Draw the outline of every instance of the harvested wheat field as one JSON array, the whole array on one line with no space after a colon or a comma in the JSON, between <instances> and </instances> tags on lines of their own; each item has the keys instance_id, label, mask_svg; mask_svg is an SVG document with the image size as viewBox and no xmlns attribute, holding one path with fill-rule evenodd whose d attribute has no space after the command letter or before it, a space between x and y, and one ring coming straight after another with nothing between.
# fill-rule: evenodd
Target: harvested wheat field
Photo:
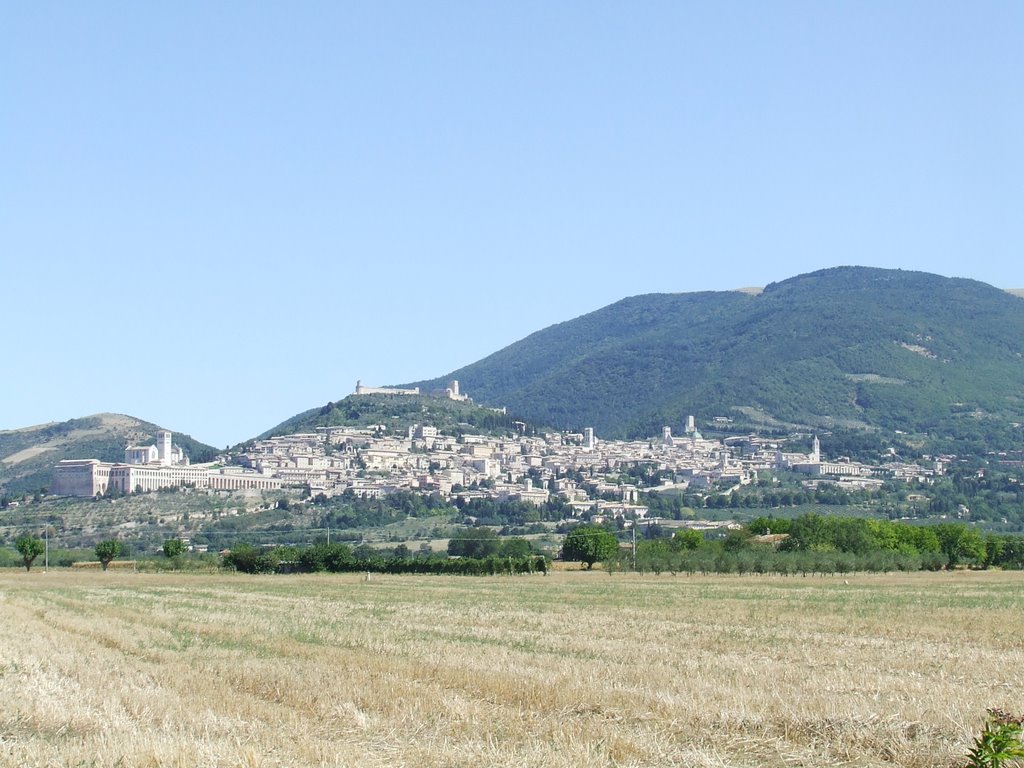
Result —
<instances>
[{"instance_id":1,"label":"harvested wheat field","mask_svg":"<svg viewBox=\"0 0 1024 768\"><path fill-rule=\"evenodd\" d=\"M1021 574L949 573L840 578L646 576L560 571L548 577L411 577L194 575L8 571L0 577L0 763L15 766L545 766L952 766L961 764L988 706L1020 711L1024 687L1024 579Z\"/></svg>"}]
</instances>

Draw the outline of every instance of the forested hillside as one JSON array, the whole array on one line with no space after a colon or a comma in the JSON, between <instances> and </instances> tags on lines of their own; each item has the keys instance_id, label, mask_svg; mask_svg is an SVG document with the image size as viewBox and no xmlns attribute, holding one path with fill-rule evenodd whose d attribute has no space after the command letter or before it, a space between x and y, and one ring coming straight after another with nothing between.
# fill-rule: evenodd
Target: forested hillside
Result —
<instances>
[{"instance_id":1,"label":"forested hillside","mask_svg":"<svg viewBox=\"0 0 1024 768\"><path fill-rule=\"evenodd\" d=\"M767 286L762 293L732 292L645 295L629 298L579 318L544 329L484 359L436 379L414 383L428 389L455 377L478 402L502 404L536 422L574 429L589 425L608 438L656 435L663 424L679 430L691 412L704 424L716 415L732 419L737 429L872 428L932 435L936 439L968 440L995 434L997 441L1019 439L1014 424L1024 421L1024 300L978 281L896 270L843 267L803 275Z\"/></svg>"}]
</instances>

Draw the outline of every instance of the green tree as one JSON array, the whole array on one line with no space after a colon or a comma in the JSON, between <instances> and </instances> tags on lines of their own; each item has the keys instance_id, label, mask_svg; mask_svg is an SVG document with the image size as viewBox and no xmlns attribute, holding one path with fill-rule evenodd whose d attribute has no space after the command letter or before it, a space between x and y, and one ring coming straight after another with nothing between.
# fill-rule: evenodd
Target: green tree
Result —
<instances>
[{"instance_id":1,"label":"green tree","mask_svg":"<svg viewBox=\"0 0 1024 768\"><path fill-rule=\"evenodd\" d=\"M244 573L272 573L276 571L277 562L272 556L270 552L260 550L247 543L242 543L235 546L229 551L223 555L222 565L227 568L233 568Z\"/></svg>"},{"instance_id":2,"label":"green tree","mask_svg":"<svg viewBox=\"0 0 1024 768\"><path fill-rule=\"evenodd\" d=\"M985 536L984 540L985 552L986 550L984 565L986 568L1001 563L1003 558L1004 545L1004 538L990 533Z\"/></svg>"},{"instance_id":3,"label":"green tree","mask_svg":"<svg viewBox=\"0 0 1024 768\"><path fill-rule=\"evenodd\" d=\"M185 543L181 540L176 538L166 540L163 545L163 552L166 557L171 559L182 556L186 550Z\"/></svg>"},{"instance_id":4,"label":"green tree","mask_svg":"<svg viewBox=\"0 0 1024 768\"><path fill-rule=\"evenodd\" d=\"M984 564L986 555L986 548L980 533L975 529L956 523L941 523L931 527L938 539L943 553L947 556L949 570L961 564L972 565Z\"/></svg>"},{"instance_id":5,"label":"green tree","mask_svg":"<svg viewBox=\"0 0 1024 768\"><path fill-rule=\"evenodd\" d=\"M392 552L392 557L398 559L409 559L412 555L411 551L405 543L398 544Z\"/></svg>"},{"instance_id":6,"label":"green tree","mask_svg":"<svg viewBox=\"0 0 1024 768\"><path fill-rule=\"evenodd\" d=\"M355 567L351 548L347 545L336 542L328 543L321 541L303 550L299 555L298 559L302 569L311 572L319 572L323 571L338 572L349 570Z\"/></svg>"},{"instance_id":7,"label":"green tree","mask_svg":"<svg viewBox=\"0 0 1024 768\"><path fill-rule=\"evenodd\" d=\"M759 516L746 525L746 529L752 534L756 535L779 534L788 533L790 529L790 522L788 519Z\"/></svg>"},{"instance_id":8,"label":"green tree","mask_svg":"<svg viewBox=\"0 0 1024 768\"><path fill-rule=\"evenodd\" d=\"M728 532L723 540L723 548L729 552L738 552L747 548L751 545L752 536L747 530L741 529L736 529Z\"/></svg>"},{"instance_id":9,"label":"green tree","mask_svg":"<svg viewBox=\"0 0 1024 768\"><path fill-rule=\"evenodd\" d=\"M672 538L671 545L674 550L693 550L701 548L705 543L705 539L702 532L692 529L683 529L675 532Z\"/></svg>"},{"instance_id":10,"label":"green tree","mask_svg":"<svg viewBox=\"0 0 1024 768\"><path fill-rule=\"evenodd\" d=\"M832 540L829 520L815 513L809 513L790 521L789 538L782 544L781 549L800 551L834 549L834 544Z\"/></svg>"},{"instance_id":11,"label":"green tree","mask_svg":"<svg viewBox=\"0 0 1024 768\"><path fill-rule=\"evenodd\" d=\"M45 546L44 542L37 537L26 534L21 536L16 540L15 546L20 555L21 554L26 571L30 571L33 562L38 556L44 552Z\"/></svg>"},{"instance_id":12,"label":"green tree","mask_svg":"<svg viewBox=\"0 0 1024 768\"><path fill-rule=\"evenodd\" d=\"M528 558L532 553L532 549L529 541L525 539L517 537L504 539L501 544L500 553L503 557L524 558Z\"/></svg>"},{"instance_id":13,"label":"green tree","mask_svg":"<svg viewBox=\"0 0 1024 768\"><path fill-rule=\"evenodd\" d=\"M448 549L448 555L476 558L483 558L498 553L501 546L501 542L494 531L488 528L481 527L466 530L455 535L449 540Z\"/></svg>"},{"instance_id":14,"label":"green tree","mask_svg":"<svg viewBox=\"0 0 1024 768\"><path fill-rule=\"evenodd\" d=\"M644 540L638 543L636 556L637 568L641 573L649 571L659 574L664 570L676 571L673 562L673 556L668 541L663 539L656 540Z\"/></svg>"},{"instance_id":15,"label":"green tree","mask_svg":"<svg viewBox=\"0 0 1024 768\"><path fill-rule=\"evenodd\" d=\"M583 561L589 570L595 562L606 560L615 555L618 549L618 542L612 534L600 526L588 524L581 524L572 529L567 535L563 543L562 554L564 559L572 561Z\"/></svg>"},{"instance_id":16,"label":"green tree","mask_svg":"<svg viewBox=\"0 0 1024 768\"><path fill-rule=\"evenodd\" d=\"M95 553L101 564L103 571L107 570L109 563L121 554L122 548L121 542L115 539L100 541L95 548Z\"/></svg>"}]
</instances>

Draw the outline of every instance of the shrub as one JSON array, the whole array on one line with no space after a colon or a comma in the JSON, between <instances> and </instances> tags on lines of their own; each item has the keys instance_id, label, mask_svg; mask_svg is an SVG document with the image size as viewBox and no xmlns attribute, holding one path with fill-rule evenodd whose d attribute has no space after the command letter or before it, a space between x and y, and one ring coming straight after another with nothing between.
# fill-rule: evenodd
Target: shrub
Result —
<instances>
[{"instance_id":1,"label":"shrub","mask_svg":"<svg viewBox=\"0 0 1024 768\"><path fill-rule=\"evenodd\" d=\"M988 717L982 731L975 740L973 747L969 750L967 768L1001 768L1005 766L1018 765L1020 760L1024 760L1024 742L1021 737L1024 733L1024 717L1015 716L998 709L988 709Z\"/></svg>"},{"instance_id":2,"label":"shrub","mask_svg":"<svg viewBox=\"0 0 1024 768\"><path fill-rule=\"evenodd\" d=\"M256 574L275 573L279 563L278 553L274 550L266 551L258 550L249 544L243 544L236 547L223 556L223 567L232 568L245 573Z\"/></svg>"}]
</instances>

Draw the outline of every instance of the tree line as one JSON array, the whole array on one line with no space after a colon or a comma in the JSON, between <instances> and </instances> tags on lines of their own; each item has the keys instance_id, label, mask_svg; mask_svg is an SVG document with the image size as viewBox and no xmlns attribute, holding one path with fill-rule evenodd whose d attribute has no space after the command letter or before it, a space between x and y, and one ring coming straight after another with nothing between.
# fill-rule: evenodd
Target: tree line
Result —
<instances>
[{"instance_id":1,"label":"tree line","mask_svg":"<svg viewBox=\"0 0 1024 768\"><path fill-rule=\"evenodd\" d=\"M562 552L567 558L592 563L601 560L608 570L633 569L643 572L816 574L982 568L1024 569L1024 536L986 533L963 523L916 525L896 521L820 515L812 512L792 519L760 517L739 528L709 537L690 529L670 533L659 526L646 527L634 546L624 546L612 532L599 526L578 526L571 534L585 531L591 550L597 540L605 541L601 552L586 551L568 538Z\"/></svg>"},{"instance_id":2,"label":"tree line","mask_svg":"<svg viewBox=\"0 0 1024 768\"><path fill-rule=\"evenodd\" d=\"M547 573L548 561L544 556L527 553L514 555L493 553L477 557L452 557L437 554L424 556L390 554L367 549L360 551L345 544L320 542L304 548L282 546L269 549L261 549L245 544L236 547L222 556L222 567L252 574L327 572L331 573L368 572L395 574L483 575Z\"/></svg>"}]
</instances>

